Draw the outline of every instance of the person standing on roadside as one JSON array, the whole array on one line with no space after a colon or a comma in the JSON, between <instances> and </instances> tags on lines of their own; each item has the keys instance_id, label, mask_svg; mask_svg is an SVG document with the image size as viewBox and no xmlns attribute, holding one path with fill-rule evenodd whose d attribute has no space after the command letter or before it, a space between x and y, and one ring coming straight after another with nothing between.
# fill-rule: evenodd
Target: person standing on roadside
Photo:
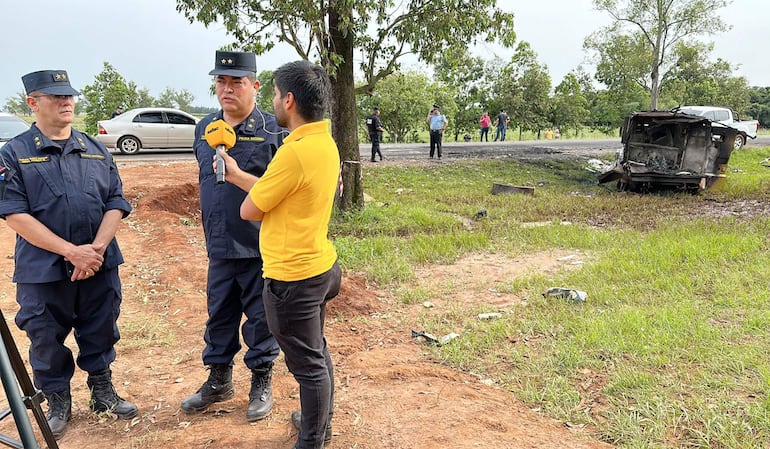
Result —
<instances>
[{"instance_id":1,"label":"person standing on roadside","mask_svg":"<svg viewBox=\"0 0 770 449\"><path fill-rule=\"evenodd\" d=\"M486 110L479 119L481 132L480 135L480 142L486 140L488 143L488 138L489 128L491 124L491 118Z\"/></svg>"},{"instance_id":2,"label":"person standing on roadside","mask_svg":"<svg viewBox=\"0 0 770 449\"><path fill-rule=\"evenodd\" d=\"M111 118L112 119L120 115L124 112L124 110L123 106L117 106L114 112L112 113Z\"/></svg>"},{"instance_id":3,"label":"person standing on roadside","mask_svg":"<svg viewBox=\"0 0 770 449\"><path fill-rule=\"evenodd\" d=\"M285 356L286 365L299 384L301 411L292 413L292 424L300 430L294 449L319 449L331 441L334 387L333 365L324 332L327 302L339 294L341 282L341 272L334 247L328 236L328 226L338 185L340 162L338 150L330 132L330 122L323 119L329 103L330 83L324 68L306 61L297 61L280 66L274 73L275 86L273 104L278 124L291 130L262 178L241 171L235 161L224 154L229 181L250 192L241 206L241 218L262 222L260 245L264 259L265 307L269 325Z\"/></svg>"},{"instance_id":4,"label":"person standing on roadside","mask_svg":"<svg viewBox=\"0 0 770 449\"><path fill-rule=\"evenodd\" d=\"M506 135L507 127L509 123L509 117L503 108L501 109L499 114L496 117L496 134L494 140L495 141L499 140L504 142Z\"/></svg>"},{"instance_id":5,"label":"person standing on roadside","mask_svg":"<svg viewBox=\"0 0 770 449\"><path fill-rule=\"evenodd\" d=\"M20 307L14 321L30 338L29 358L35 386L42 391L48 403L47 422L55 438L60 438L66 431L72 408L70 385L76 365L88 373L87 382L91 395L90 408L95 412L109 412L119 418L130 419L137 415L137 406L121 398L114 389L110 366L116 359L115 345L120 338L117 323L122 297L118 267L124 261L115 236L120 222L133 210L123 195L121 179L111 154L101 143L72 128L77 90L71 87L67 72L63 70L43 70L23 75L22 80L27 95L26 102L37 119L30 129L7 142L0 151L0 215L17 234L13 280L17 285L17 301ZM71 350L63 343L73 329L79 352L75 362Z\"/></svg>"},{"instance_id":6,"label":"person standing on roadside","mask_svg":"<svg viewBox=\"0 0 770 449\"><path fill-rule=\"evenodd\" d=\"M371 162L376 162L375 156L379 154L379 160L382 161L382 154L380 150L380 145L382 133L384 130L382 123L379 117L380 113L380 109L378 107L374 107L372 114L366 118L366 124L371 143L372 143L371 152Z\"/></svg>"},{"instance_id":7,"label":"person standing on roadside","mask_svg":"<svg viewBox=\"0 0 770 449\"><path fill-rule=\"evenodd\" d=\"M234 357L241 348L239 329L247 349L242 359L252 375L246 418L250 422L266 418L273 406L272 375L274 361L279 353L278 344L268 329L262 295L264 285L262 269L263 265L259 249L260 224L240 219L240 205L246 196L247 189L240 189L232 183L218 183L212 165L215 152L204 138L206 127L215 120L225 120L236 133L236 144L227 152L245 171L255 176L262 176L272 156L273 150L281 144L283 131L279 128L273 115L259 109L254 102L261 84L256 79L256 58L255 53L216 51L215 68L208 73L213 76L220 110L203 118L196 127L194 150L198 162L201 211L209 262L207 280L207 299L208 317L204 334L205 347L202 354L203 364L209 368L209 376L197 392L181 401L181 409L188 414L202 412L214 403L227 400L235 396L232 378ZM247 319L240 327L243 315Z\"/></svg>"},{"instance_id":8,"label":"person standing on roadside","mask_svg":"<svg viewBox=\"0 0 770 449\"><path fill-rule=\"evenodd\" d=\"M444 131L448 125L448 121L444 115L440 113L439 105L434 104L431 113L428 115L427 120L430 130L430 158L432 159L437 149L437 156L440 160L442 156L442 139Z\"/></svg>"}]
</instances>

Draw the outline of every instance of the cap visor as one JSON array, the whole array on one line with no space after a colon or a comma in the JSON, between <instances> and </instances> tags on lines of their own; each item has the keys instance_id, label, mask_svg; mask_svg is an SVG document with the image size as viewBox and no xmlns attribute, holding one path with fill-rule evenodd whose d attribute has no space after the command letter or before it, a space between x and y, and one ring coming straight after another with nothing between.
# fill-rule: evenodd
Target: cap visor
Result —
<instances>
[{"instance_id":1,"label":"cap visor","mask_svg":"<svg viewBox=\"0 0 770 449\"><path fill-rule=\"evenodd\" d=\"M68 95L77 96L81 93L69 86L53 86L49 87L45 87L36 90L45 94L54 95Z\"/></svg>"},{"instance_id":2,"label":"cap visor","mask_svg":"<svg viewBox=\"0 0 770 449\"><path fill-rule=\"evenodd\" d=\"M234 77L245 77L254 72L244 70L226 69L215 69L211 71L210 70L209 75L222 75Z\"/></svg>"}]
</instances>

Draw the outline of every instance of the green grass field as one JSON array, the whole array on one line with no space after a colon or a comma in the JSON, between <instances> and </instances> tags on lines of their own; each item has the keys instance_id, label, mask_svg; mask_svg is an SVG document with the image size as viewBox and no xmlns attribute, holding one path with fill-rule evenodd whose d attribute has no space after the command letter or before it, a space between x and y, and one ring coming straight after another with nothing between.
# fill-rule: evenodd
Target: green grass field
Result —
<instances>
[{"instance_id":1,"label":"green grass field","mask_svg":"<svg viewBox=\"0 0 770 449\"><path fill-rule=\"evenodd\" d=\"M496 311L482 305L472 311L454 307L421 323L433 335L462 334L454 343L432 349L434 357L445 364L492 379L530 406L561 421L584 427L601 439L624 448L770 448L770 252L770 209L767 205L770 188L770 169L759 164L770 155L770 148L735 151L723 188L698 194L635 195L600 187L582 163L557 161L479 161L450 163L423 168L365 165L364 189L373 199L364 210L334 217L331 229L344 269L361 272L407 304L442 296L442 291L415 290L415 268L426 264L451 262L472 253L492 253L517 258L543 250L578 251L592 255L581 269L509 279L495 288L527 299L527 306L508 310L496 321L478 321L477 313ZM582 304L543 298L541 292L552 286L567 286L588 292L588 301ZM536 195L490 195L492 182L536 186ZM483 208L489 214L470 228L461 223Z\"/></svg>"}]
</instances>

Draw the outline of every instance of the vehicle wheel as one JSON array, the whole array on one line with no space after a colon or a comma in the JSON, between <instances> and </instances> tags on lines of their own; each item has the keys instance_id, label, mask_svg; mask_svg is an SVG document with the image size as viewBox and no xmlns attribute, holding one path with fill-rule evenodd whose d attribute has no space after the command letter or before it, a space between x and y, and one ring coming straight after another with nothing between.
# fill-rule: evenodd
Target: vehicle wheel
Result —
<instances>
[{"instance_id":1,"label":"vehicle wheel","mask_svg":"<svg viewBox=\"0 0 770 449\"><path fill-rule=\"evenodd\" d=\"M741 149L744 145L746 141L746 136L742 134L737 134L734 141L734 150L736 150Z\"/></svg>"},{"instance_id":2,"label":"vehicle wheel","mask_svg":"<svg viewBox=\"0 0 770 449\"><path fill-rule=\"evenodd\" d=\"M118 139L117 146L119 151L124 154L134 154L138 152L141 148L141 142L136 138L132 136L125 136Z\"/></svg>"}]
</instances>

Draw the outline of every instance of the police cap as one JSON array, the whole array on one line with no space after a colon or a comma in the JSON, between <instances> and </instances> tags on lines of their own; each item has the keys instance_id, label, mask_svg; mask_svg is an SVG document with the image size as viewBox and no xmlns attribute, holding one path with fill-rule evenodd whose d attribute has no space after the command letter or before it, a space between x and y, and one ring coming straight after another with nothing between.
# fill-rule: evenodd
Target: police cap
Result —
<instances>
[{"instance_id":1,"label":"police cap","mask_svg":"<svg viewBox=\"0 0 770 449\"><path fill-rule=\"evenodd\" d=\"M27 74L22 77L22 81L27 94L36 91L52 95L70 95L75 96L81 94L70 85L69 76L65 70L43 70Z\"/></svg>"},{"instance_id":2,"label":"police cap","mask_svg":"<svg viewBox=\"0 0 770 449\"><path fill-rule=\"evenodd\" d=\"M256 73L256 57L254 53L246 52L216 51L215 64L215 68L209 72L209 75L225 75L235 77L245 77L252 73Z\"/></svg>"}]
</instances>

